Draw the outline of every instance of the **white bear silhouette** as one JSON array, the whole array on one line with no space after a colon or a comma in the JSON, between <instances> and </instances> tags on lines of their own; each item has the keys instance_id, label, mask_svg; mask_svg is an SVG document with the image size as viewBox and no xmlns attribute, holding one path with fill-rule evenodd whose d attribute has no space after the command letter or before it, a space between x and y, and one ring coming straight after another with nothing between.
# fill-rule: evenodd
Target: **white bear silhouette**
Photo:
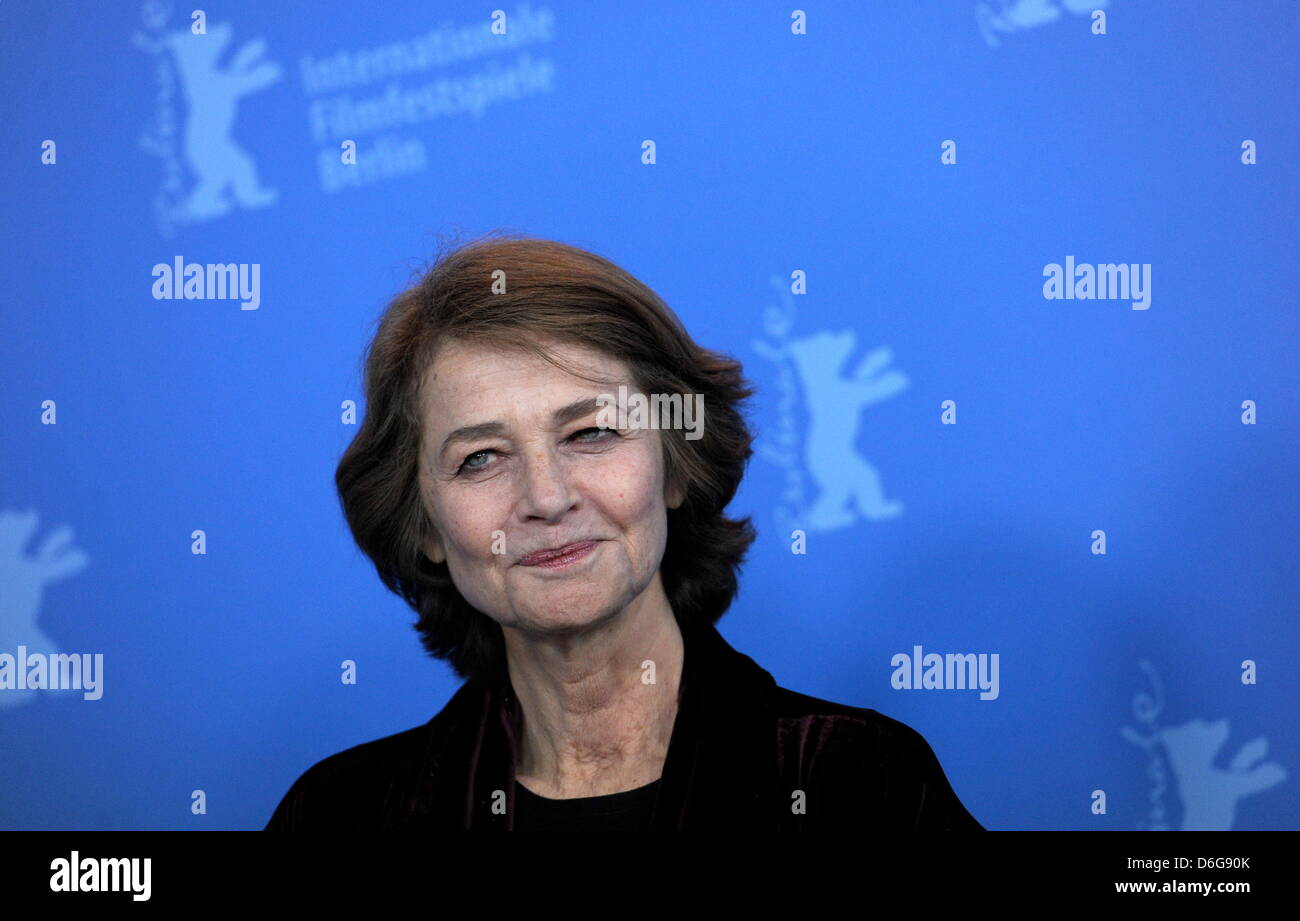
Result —
<instances>
[{"instance_id":1,"label":"white bear silhouette","mask_svg":"<svg viewBox=\"0 0 1300 921\"><path fill-rule=\"evenodd\" d=\"M0 652L16 655L20 644L25 646L28 654L48 655L61 652L56 642L45 634L37 622L45 587L81 571L89 562L89 557L80 549L72 545L72 529L66 525L54 530L41 544L35 554L27 554L26 548L37 528L38 516L34 510L21 511L0 511ZM33 702L37 694L51 692L31 689L0 689L0 710ZM16 667L22 670L26 663L19 662Z\"/></svg>"}]
</instances>

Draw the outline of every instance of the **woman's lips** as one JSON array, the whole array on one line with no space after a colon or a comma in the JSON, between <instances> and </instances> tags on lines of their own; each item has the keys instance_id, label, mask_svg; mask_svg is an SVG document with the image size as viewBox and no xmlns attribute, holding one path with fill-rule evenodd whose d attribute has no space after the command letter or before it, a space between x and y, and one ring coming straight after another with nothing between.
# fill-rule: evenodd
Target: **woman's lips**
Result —
<instances>
[{"instance_id":1,"label":"woman's lips","mask_svg":"<svg viewBox=\"0 0 1300 921\"><path fill-rule=\"evenodd\" d=\"M520 565L541 567L551 569L561 568L571 564L585 557L595 545L595 541L580 541L555 550L537 551L526 556L520 561Z\"/></svg>"}]
</instances>

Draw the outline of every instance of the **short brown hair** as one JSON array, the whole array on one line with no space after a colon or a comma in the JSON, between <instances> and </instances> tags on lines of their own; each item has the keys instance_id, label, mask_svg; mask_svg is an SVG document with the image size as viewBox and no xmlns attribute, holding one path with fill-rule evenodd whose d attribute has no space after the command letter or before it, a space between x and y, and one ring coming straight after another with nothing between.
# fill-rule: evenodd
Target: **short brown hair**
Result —
<instances>
[{"instance_id":1,"label":"short brown hair","mask_svg":"<svg viewBox=\"0 0 1300 921\"><path fill-rule=\"evenodd\" d=\"M671 309L649 287L601 256L560 242L513 234L493 233L441 253L417 283L395 297L382 315L364 361L365 418L337 467L336 482L343 511L358 546L373 562L383 583L417 611L416 629L429 655L449 661L459 677L498 680L506 674L504 640L499 623L470 606L453 584L446 562L434 563L423 552L433 529L418 487L421 386L441 346L452 340L526 349L560 366L543 344L548 341L584 346L626 363L637 387L644 393L703 394L706 420L701 438L688 440L681 429L662 428L666 483L685 487L684 502L667 514L667 544L660 571L666 594L678 620L716 622L737 595L739 567L756 535L749 518L729 519L723 512L736 493L751 452L751 436L741 412L741 402L753 395L738 361L696 345ZM493 293L496 271L504 272L505 292Z\"/></svg>"}]
</instances>

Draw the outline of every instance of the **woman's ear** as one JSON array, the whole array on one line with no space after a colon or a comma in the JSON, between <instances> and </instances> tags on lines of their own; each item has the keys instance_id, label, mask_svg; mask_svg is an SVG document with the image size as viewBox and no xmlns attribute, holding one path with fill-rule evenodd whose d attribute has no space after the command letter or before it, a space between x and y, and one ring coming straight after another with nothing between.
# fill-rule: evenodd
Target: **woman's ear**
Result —
<instances>
[{"instance_id":1,"label":"woman's ear","mask_svg":"<svg viewBox=\"0 0 1300 921\"><path fill-rule=\"evenodd\" d=\"M446 555L439 535L435 531L430 537L425 540L424 547L426 556L433 562L437 564L443 563L446 559Z\"/></svg>"},{"instance_id":2,"label":"woman's ear","mask_svg":"<svg viewBox=\"0 0 1300 921\"><path fill-rule=\"evenodd\" d=\"M672 482L666 485L665 494L665 501L668 509L676 509L681 506L684 501L685 495L685 487L681 484L676 482Z\"/></svg>"}]
</instances>

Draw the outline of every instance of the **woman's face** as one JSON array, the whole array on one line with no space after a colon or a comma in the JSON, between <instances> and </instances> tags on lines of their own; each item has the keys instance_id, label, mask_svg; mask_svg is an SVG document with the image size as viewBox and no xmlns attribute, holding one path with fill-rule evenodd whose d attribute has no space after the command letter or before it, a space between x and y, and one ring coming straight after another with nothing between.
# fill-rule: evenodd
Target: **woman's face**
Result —
<instances>
[{"instance_id":1,"label":"woman's face","mask_svg":"<svg viewBox=\"0 0 1300 921\"><path fill-rule=\"evenodd\" d=\"M658 570L666 545L666 510L680 505L681 495L666 492L659 430L653 429L599 430L597 395L617 395L619 382L635 393L637 388L623 363L581 346L553 345L556 359L610 384L591 383L526 352L452 341L439 351L422 392L421 492L437 535L425 549L434 562L446 561L455 585L472 606L507 627L553 633L580 629L618 614L653 587L662 592ZM559 566L528 565L528 554L591 541L585 556Z\"/></svg>"}]
</instances>

